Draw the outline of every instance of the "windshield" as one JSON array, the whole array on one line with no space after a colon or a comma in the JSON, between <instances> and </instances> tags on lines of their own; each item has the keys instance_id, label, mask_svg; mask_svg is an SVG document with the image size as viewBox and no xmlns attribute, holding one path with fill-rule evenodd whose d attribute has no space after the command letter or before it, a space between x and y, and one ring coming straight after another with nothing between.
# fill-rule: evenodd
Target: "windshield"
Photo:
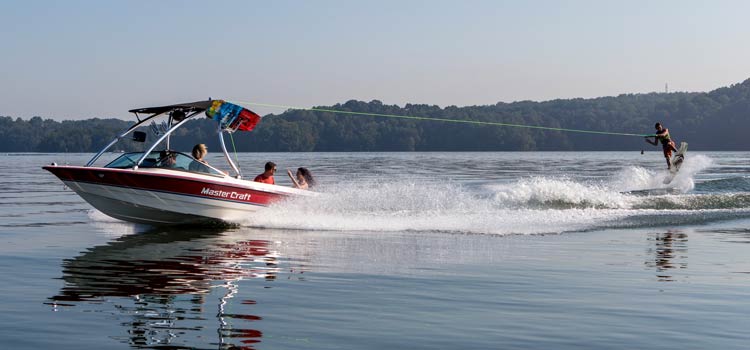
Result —
<instances>
[{"instance_id":1,"label":"windshield","mask_svg":"<svg viewBox=\"0 0 750 350\"><path fill-rule=\"evenodd\" d=\"M205 164L200 162L189 156L180 152L172 151L152 151L144 160L139 168L167 168L177 170L211 174L224 176L223 173ZM144 153L142 152L130 152L122 155L105 166L105 168L113 168L124 169L133 167Z\"/></svg>"}]
</instances>

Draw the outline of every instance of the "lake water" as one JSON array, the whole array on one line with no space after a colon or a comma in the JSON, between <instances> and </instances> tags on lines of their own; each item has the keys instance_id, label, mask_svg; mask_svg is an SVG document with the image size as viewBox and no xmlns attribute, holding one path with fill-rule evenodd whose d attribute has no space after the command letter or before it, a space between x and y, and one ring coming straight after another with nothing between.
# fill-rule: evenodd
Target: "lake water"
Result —
<instances>
[{"instance_id":1,"label":"lake water","mask_svg":"<svg viewBox=\"0 0 750 350\"><path fill-rule=\"evenodd\" d=\"M252 179L270 159L281 168L309 167L321 184L322 196L281 203L232 227L157 228L116 221L96 211L40 166L53 162L83 165L92 154L0 154L0 273L5 281L0 287L0 340L4 349L186 349L748 349L750 340L750 152L691 153L677 177L667 187L661 183L666 173L660 152L565 153L301 153L239 154L246 176ZM209 161L222 167L219 158L212 154ZM291 182L280 174L276 181L287 185Z\"/></svg>"}]
</instances>

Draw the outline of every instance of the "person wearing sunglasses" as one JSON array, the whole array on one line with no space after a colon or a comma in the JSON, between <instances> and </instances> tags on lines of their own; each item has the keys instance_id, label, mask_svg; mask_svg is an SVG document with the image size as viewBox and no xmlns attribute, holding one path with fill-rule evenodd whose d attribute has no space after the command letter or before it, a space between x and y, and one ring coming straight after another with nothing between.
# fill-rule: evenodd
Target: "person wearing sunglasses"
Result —
<instances>
[{"instance_id":1,"label":"person wearing sunglasses","mask_svg":"<svg viewBox=\"0 0 750 350\"><path fill-rule=\"evenodd\" d=\"M257 182L271 184L275 184L275 181L273 175L275 173L276 169L276 164L272 162L267 162L265 165L265 171L261 174L255 177L254 181Z\"/></svg>"}]
</instances>

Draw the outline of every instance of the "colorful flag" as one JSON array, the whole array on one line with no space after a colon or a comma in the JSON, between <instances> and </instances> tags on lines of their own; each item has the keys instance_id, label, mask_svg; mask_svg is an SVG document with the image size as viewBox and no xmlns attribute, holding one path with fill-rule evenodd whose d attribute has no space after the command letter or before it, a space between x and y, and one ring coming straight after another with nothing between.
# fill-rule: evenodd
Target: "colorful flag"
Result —
<instances>
[{"instance_id":1,"label":"colorful flag","mask_svg":"<svg viewBox=\"0 0 750 350\"><path fill-rule=\"evenodd\" d=\"M251 131L259 122L261 118L260 116L253 112L240 106L220 100L215 100L212 104L206 111L207 118L208 117L219 122L222 129L229 132L233 132L238 130L243 131Z\"/></svg>"}]
</instances>

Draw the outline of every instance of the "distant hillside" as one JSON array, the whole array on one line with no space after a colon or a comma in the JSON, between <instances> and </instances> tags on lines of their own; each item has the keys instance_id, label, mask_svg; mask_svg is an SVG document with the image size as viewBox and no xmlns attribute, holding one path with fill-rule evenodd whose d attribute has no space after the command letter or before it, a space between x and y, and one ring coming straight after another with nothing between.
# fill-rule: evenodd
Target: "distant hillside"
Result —
<instances>
[{"instance_id":1,"label":"distant hillside","mask_svg":"<svg viewBox=\"0 0 750 350\"><path fill-rule=\"evenodd\" d=\"M705 93L665 93L631 94L590 99L563 99L541 102L525 101L482 106L446 107L407 104L403 107L383 104L379 101L363 102L354 100L332 106L319 106L326 109L452 119L471 120L640 134L653 132L653 124L657 121L664 123L677 141L689 141L693 150L750 150L747 133L750 129L750 78L744 82ZM234 142L239 151L533 151L630 150L650 147L639 137L595 135L565 132L427 121L407 120L306 111L291 110L277 115L266 115L254 132L234 134ZM58 122L37 117L27 120L0 117L0 152L94 152L102 147L133 122L115 119L96 119ZM188 150L197 142L203 142L216 149L214 130L211 121L203 119L189 122L174 139L172 148Z\"/></svg>"}]
</instances>

